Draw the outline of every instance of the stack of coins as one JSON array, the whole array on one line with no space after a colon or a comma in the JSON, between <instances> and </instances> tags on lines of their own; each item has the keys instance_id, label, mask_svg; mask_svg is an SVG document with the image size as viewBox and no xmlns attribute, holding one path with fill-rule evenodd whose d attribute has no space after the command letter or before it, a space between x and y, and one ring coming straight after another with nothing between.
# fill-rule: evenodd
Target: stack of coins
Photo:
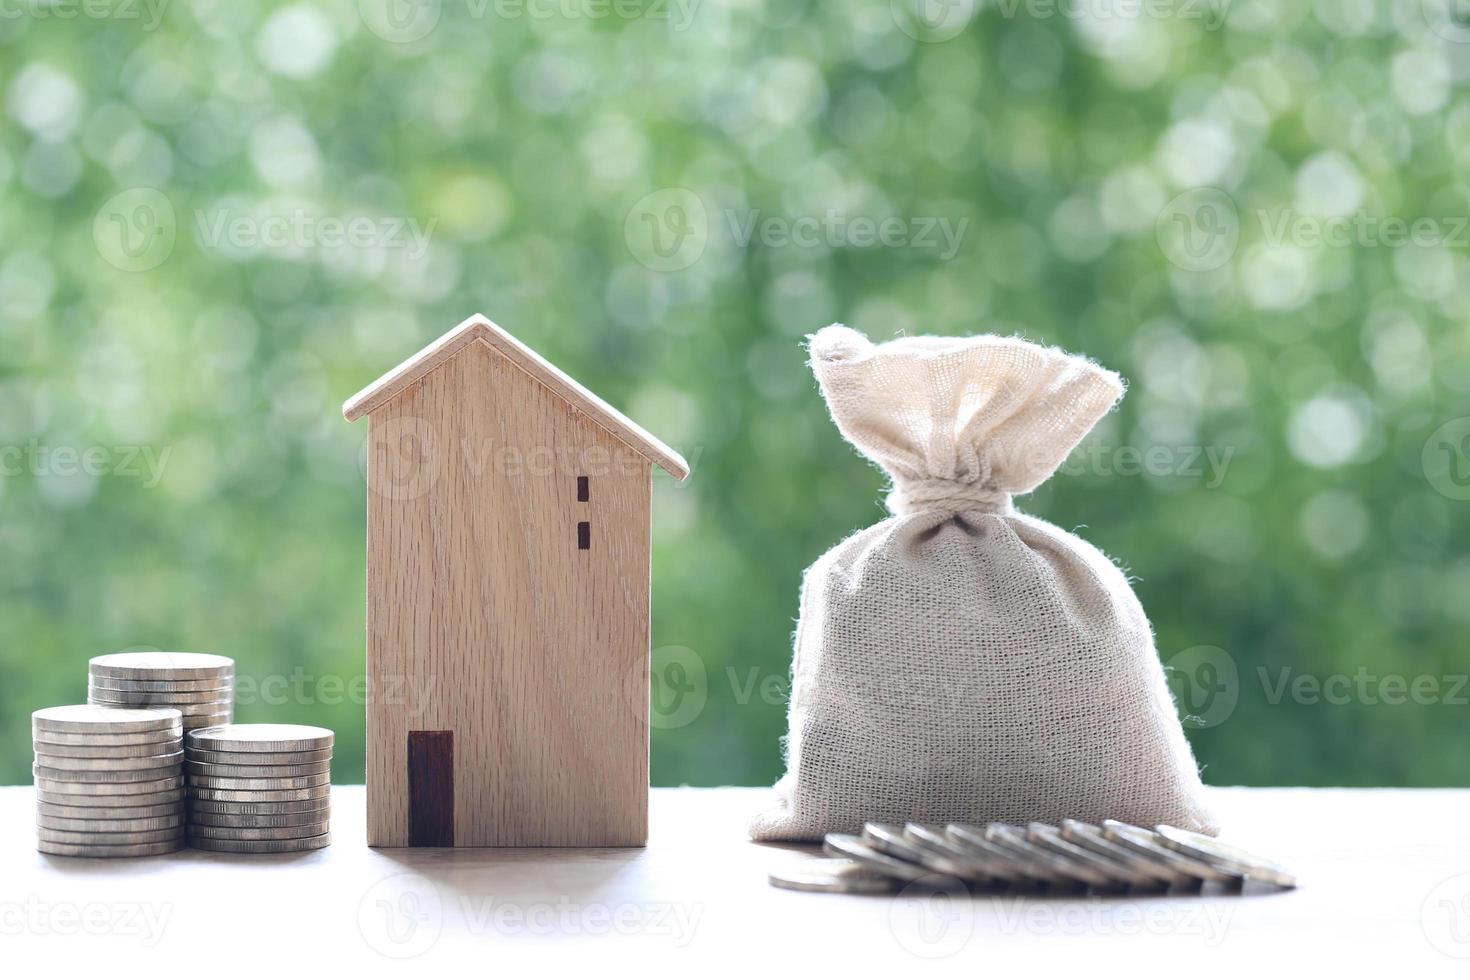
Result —
<instances>
[{"instance_id":1,"label":"stack of coins","mask_svg":"<svg viewBox=\"0 0 1470 980\"><path fill-rule=\"evenodd\" d=\"M38 850L47 854L83 857L137 857L174 852L185 844L185 802L182 773L182 719L177 709L118 709L88 705L72 705L39 710L32 714Z\"/></svg>"},{"instance_id":2,"label":"stack of coins","mask_svg":"<svg viewBox=\"0 0 1470 980\"><path fill-rule=\"evenodd\" d=\"M232 723L235 665L231 658L202 653L147 652L111 654L92 658L89 664L89 703L121 707L172 707L181 711L184 730Z\"/></svg>"},{"instance_id":3,"label":"stack of coins","mask_svg":"<svg viewBox=\"0 0 1470 980\"><path fill-rule=\"evenodd\" d=\"M186 767L189 789L188 835L193 848L244 853L275 853L313 850L330 844L330 766L334 735L330 730L309 726L264 724L222 725L191 731L186 735Z\"/></svg>"}]
</instances>

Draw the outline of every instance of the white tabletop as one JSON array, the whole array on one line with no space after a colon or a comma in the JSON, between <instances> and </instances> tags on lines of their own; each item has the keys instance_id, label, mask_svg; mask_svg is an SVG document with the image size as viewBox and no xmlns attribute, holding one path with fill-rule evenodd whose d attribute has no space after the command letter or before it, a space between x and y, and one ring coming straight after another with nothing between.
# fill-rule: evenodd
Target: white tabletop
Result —
<instances>
[{"instance_id":1,"label":"white tabletop","mask_svg":"<svg viewBox=\"0 0 1470 980\"><path fill-rule=\"evenodd\" d=\"M768 886L765 872L800 855L746 841L744 823L764 798L761 789L654 789L650 846L631 850L371 850L364 845L362 787L338 787L334 793L334 844L324 851L292 856L241 856L196 852L129 861L50 858L34 851L32 792L19 787L0 789L0 957L8 968L28 965L54 976L145 975L343 977L449 968L492 978L513 967L547 968L563 961L604 972L623 963L649 973L670 967L714 975L804 976L815 970L869 976L916 968L966 970L968 976L1211 976L1290 967L1320 978L1350 968L1355 976L1466 976L1470 965L1470 791L1235 789L1215 791L1227 839L1286 863L1303 882L1297 891L1249 896L1080 898L981 896L954 901L938 896L862 897L789 892Z\"/></svg>"}]
</instances>

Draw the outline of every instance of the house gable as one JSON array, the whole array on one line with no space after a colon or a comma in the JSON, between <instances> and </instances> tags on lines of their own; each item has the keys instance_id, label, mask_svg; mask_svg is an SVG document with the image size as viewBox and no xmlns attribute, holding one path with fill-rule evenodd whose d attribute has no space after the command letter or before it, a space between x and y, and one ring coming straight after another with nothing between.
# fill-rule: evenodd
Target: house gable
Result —
<instances>
[{"instance_id":1,"label":"house gable","mask_svg":"<svg viewBox=\"0 0 1470 980\"><path fill-rule=\"evenodd\" d=\"M435 371L471 343L482 342L542 384L561 399L570 410L581 414L679 481L689 476L689 466L681 456L530 348L484 317L477 313L349 399L343 406L343 414L350 422L375 412Z\"/></svg>"}]
</instances>

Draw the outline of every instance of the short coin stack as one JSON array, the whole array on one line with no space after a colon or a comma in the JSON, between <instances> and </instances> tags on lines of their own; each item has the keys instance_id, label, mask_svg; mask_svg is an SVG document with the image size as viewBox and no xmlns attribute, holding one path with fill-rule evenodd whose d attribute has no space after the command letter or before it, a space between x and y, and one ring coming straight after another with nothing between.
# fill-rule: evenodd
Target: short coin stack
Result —
<instances>
[{"instance_id":1,"label":"short coin stack","mask_svg":"<svg viewBox=\"0 0 1470 980\"><path fill-rule=\"evenodd\" d=\"M313 850L330 844L330 767L334 735L330 730L311 726L263 724L239 724L199 729L187 733L185 745L189 800L188 834L191 846L203 850L249 853L274 853Z\"/></svg>"},{"instance_id":2,"label":"short coin stack","mask_svg":"<svg viewBox=\"0 0 1470 980\"><path fill-rule=\"evenodd\" d=\"M1205 890L1239 892L1248 887L1293 888L1297 879L1282 866L1210 837L1161 824L1152 831L1109 819L1098 825L1066 819L1059 827L1035 822L1024 826L994 823L984 827L956 824L941 827L912 824L866 823L862 835L828 834L824 840L828 858L807 860L769 875L771 885L805 891L887 894L909 885L940 888L956 885L984 891L1004 891L1120 894L1198 893Z\"/></svg>"},{"instance_id":3,"label":"short coin stack","mask_svg":"<svg viewBox=\"0 0 1470 980\"><path fill-rule=\"evenodd\" d=\"M176 652L110 653L89 660L89 703L119 707L172 707L181 711L184 730L230 723L233 719L235 664L231 658L209 654Z\"/></svg>"},{"instance_id":4,"label":"short coin stack","mask_svg":"<svg viewBox=\"0 0 1470 980\"><path fill-rule=\"evenodd\" d=\"M185 845L185 804L182 773L182 717L177 709L119 709L90 705L72 705L39 710L32 714L38 850L51 855L83 857L136 857L168 853Z\"/></svg>"}]
</instances>

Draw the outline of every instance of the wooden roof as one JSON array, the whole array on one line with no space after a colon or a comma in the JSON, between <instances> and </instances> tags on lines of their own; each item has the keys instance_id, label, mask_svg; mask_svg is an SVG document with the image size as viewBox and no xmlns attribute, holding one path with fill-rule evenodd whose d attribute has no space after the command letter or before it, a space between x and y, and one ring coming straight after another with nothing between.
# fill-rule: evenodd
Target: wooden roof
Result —
<instances>
[{"instance_id":1,"label":"wooden roof","mask_svg":"<svg viewBox=\"0 0 1470 980\"><path fill-rule=\"evenodd\" d=\"M598 425L680 481L689 475L689 466L682 456L484 316L475 314L344 402L343 413L347 421L353 421L384 406L471 343L481 340L506 357Z\"/></svg>"}]
</instances>

